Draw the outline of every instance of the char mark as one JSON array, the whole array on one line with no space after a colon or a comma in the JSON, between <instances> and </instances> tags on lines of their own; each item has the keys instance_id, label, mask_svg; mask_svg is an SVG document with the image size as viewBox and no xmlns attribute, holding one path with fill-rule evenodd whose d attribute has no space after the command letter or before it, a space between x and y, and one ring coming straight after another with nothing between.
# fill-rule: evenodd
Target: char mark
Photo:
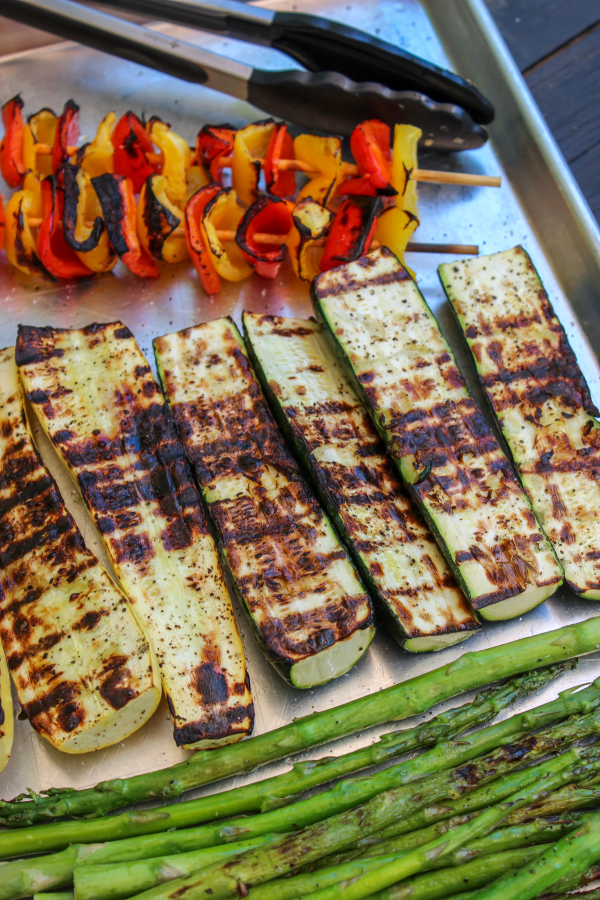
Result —
<instances>
[{"instance_id":1,"label":"char mark","mask_svg":"<svg viewBox=\"0 0 600 900\"><path fill-rule=\"evenodd\" d=\"M57 334L63 333L66 329L59 329L48 326L42 327L19 325L15 354L15 360L18 367L47 362L53 358L60 358L64 356L64 350L55 346L55 338Z\"/></svg>"},{"instance_id":2,"label":"char mark","mask_svg":"<svg viewBox=\"0 0 600 900\"><path fill-rule=\"evenodd\" d=\"M237 732L248 734L252 732L255 712L253 703L249 703L247 707L239 706L227 707L211 710L210 714L203 720L186 724L182 726L174 726L174 739L177 746L190 745L205 740L219 740L229 737Z\"/></svg>"}]
</instances>

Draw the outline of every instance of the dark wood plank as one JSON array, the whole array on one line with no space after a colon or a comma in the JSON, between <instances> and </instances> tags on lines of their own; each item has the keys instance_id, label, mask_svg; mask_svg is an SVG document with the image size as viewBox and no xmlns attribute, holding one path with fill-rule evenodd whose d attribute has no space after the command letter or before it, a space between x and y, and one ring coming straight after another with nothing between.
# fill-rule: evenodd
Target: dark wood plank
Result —
<instances>
[{"instance_id":1,"label":"dark wood plank","mask_svg":"<svg viewBox=\"0 0 600 900\"><path fill-rule=\"evenodd\" d=\"M600 119L598 113L600 103L600 24L591 31L526 74L526 80L560 147L581 186L596 217L600 219Z\"/></svg>"},{"instance_id":2,"label":"dark wood plank","mask_svg":"<svg viewBox=\"0 0 600 900\"><path fill-rule=\"evenodd\" d=\"M527 69L552 53L600 20L600 0L485 0L510 50L521 70Z\"/></svg>"}]
</instances>

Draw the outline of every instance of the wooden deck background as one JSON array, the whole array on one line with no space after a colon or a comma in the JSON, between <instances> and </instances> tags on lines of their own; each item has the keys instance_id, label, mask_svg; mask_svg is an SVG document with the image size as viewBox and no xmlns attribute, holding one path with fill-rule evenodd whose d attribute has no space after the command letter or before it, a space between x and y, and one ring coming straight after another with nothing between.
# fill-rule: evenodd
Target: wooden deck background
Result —
<instances>
[{"instance_id":1,"label":"wooden deck background","mask_svg":"<svg viewBox=\"0 0 600 900\"><path fill-rule=\"evenodd\" d=\"M600 0L485 0L554 136L573 172L596 218L600 221Z\"/></svg>"}]
</instances>

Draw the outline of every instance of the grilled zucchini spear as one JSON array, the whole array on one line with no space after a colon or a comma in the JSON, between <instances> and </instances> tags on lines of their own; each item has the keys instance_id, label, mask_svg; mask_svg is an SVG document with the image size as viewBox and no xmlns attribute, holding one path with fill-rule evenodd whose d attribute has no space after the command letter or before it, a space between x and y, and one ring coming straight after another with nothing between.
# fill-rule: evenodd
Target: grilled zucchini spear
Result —
<instances>
[{"instance_id":1,"label":"grilled zucchini spear","mask_svg":"<svg viewBox=\"0 0 600 900\"><path fill-rule=\"evenodd\" d=\"M386 624L405 649L416 652L437 650L466 639L481 626L457 586L444 558L410 501L380 438L353 387L322 326L313 321L244 313L243 320L250 356L273 411L300 462L343 539Z\"/></svg>"},{"instance_id":2,"label":"grilled zucchini spear","mask_svg":"<svg viewBox=\"0 0 600 900\"><path fill-rule=\"evenodd\" d=\"M253 628L269 660L294 686L308 688L339 676L352 667L368 648L374 632L371 604L346 553L289 454L268 409L251 368L239 333L232 320L224 318L155 340L154 345L160 377L178 428L220 538L224 559Z\"/></svg>"},{"instance_id":3,"label":"grilled zucchini spear","mask_svg":"<svg viewBox=\"0 0 600 900\"><path fill-rule=\"evenodd\" d=\"M562 570L505 455L467 389L449 347L414 281L387 247L380 249L357 261L324 273L315 279L312 288L315 305L348 365L398 468L425 517L473 608L486 619L507 619L521 614L543 602L562 583Z\"/></svg>"},{"instance_id":4,"label":"grilled zucchini spear","mask_svg":"<svg viewBox=\"0 0 600 900\"><path fill-rule=\"evenodd\" d=\"M173 721L175 742L186 747L210 747L240 739L252 729L254 711L246 674L243 650L215 547L207 529L199 495L167 407L131 332L119 322L76 330L20 327L16 357L29 397L53 443L75 477L133 609L156 651Z\"/></svg>"},{"instance_id":5,"label":"grilled zucchini spear","mask_svg":"<svg viewBox=\"0 0 600 900\"><path fill-rule=\"evenodd\" d=\"M599 414L561 323L557 319L538 275L527 253L520 246L491 256L442 265L438 273L471 349L481 382L498 420L532 505L565 570L566 581L572 589L588 598L600 600L600 426L596 418Z\"/></svg>"},{"instance_id":6,"label":"grilled zucchini spear","mask_svg":"<svg viewBox=\"0 0 600 900\"><path fill-rule=\"evenodd\" d=\"M61 751L79 753L114 744L139 728L155 710L162 696L157 661L126 600L95 557L86 549L79 529L65 507L56 484L39 457L26 425L13 347L0 352L0 633L21 706L35 729ZM0 672L0 688L5 721L0 723L0 752L12 740L12 709L7 699L7 676Z\"/></svg>"}]
</instances>

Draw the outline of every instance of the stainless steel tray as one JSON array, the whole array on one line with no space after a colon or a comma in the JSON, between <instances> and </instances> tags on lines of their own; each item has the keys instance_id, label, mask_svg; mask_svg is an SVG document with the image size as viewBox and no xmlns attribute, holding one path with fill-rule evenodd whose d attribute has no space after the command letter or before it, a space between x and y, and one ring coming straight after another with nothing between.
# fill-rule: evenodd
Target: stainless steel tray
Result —
<instances>
[{"instance_id":1,"label":"stainless steel tray","mask_svg":"<svg viewBox=\"0 0 600 900\"><path fill-rule=\"evenodd\" d=\"M428 157L427 166L503 175L502 190L423 185L419 189L422 222L418 240L478 243L484 254L522 243L532 256L599 403L600 348L600 237L593 219L481 0L379 0L285 0L271 5L327 15L372 32L475 80L497 107L497 119L490 129L491 141L483 150L447 158ZM76 326L121 318L133 331L151 362L151 337L229 313L239 322L243 308L277 314L307 315L311 311L307 288L286 269L274 283L255 277L237 285L225 285L218 298L205 297L189 264L165 268L158 281L143 283L121 267L90 284L60 287L37 283L12 269L0 261L0 347L14 343L17 324ZM238 127L261 116L247 104L66 42L0 58L0 99L22 92L28 113L47 105L59 109L71 95L81 106L82 134L91 138L100 119L113 107L119 115L130 108L160 115L192 142L202 123L230 121ZM351 672L332 684L302 693L286 685L265 662L241 614L240 620L256 704L256 733L262 733L317 709L324 709L436 667L470 651L553 629L600 613L600 607L565 590L532 613L509 623L488 624L472 640L437 654L414 656L404 653L381 628L369 652ZM23 721L17 721L12 759L0 777L0 796L8 798L28 787L36 790L67 785L82 787L109 776L125 777L179 761L188 755L173 744L168 710L163 704L150 722L123 744L75 758L56 751ZM480 400L475 376L436 277L439 257L413 254L407 258L445 333L458 354L460 364ZM284 58L272 51L162 25L160 29L238 59L276 69ZM46 443L41 447L91 548L107 563L86 512L75 500L74 490ZM587 658L576 672L564 677L561 687L600 676L600 656ZM338 743L355 746L373 740L374 731ZM231 785L253 780L253 775L232 779ZM286 767L283 762L268 767L272 774Z\"/></svg>"}]
</instances>

